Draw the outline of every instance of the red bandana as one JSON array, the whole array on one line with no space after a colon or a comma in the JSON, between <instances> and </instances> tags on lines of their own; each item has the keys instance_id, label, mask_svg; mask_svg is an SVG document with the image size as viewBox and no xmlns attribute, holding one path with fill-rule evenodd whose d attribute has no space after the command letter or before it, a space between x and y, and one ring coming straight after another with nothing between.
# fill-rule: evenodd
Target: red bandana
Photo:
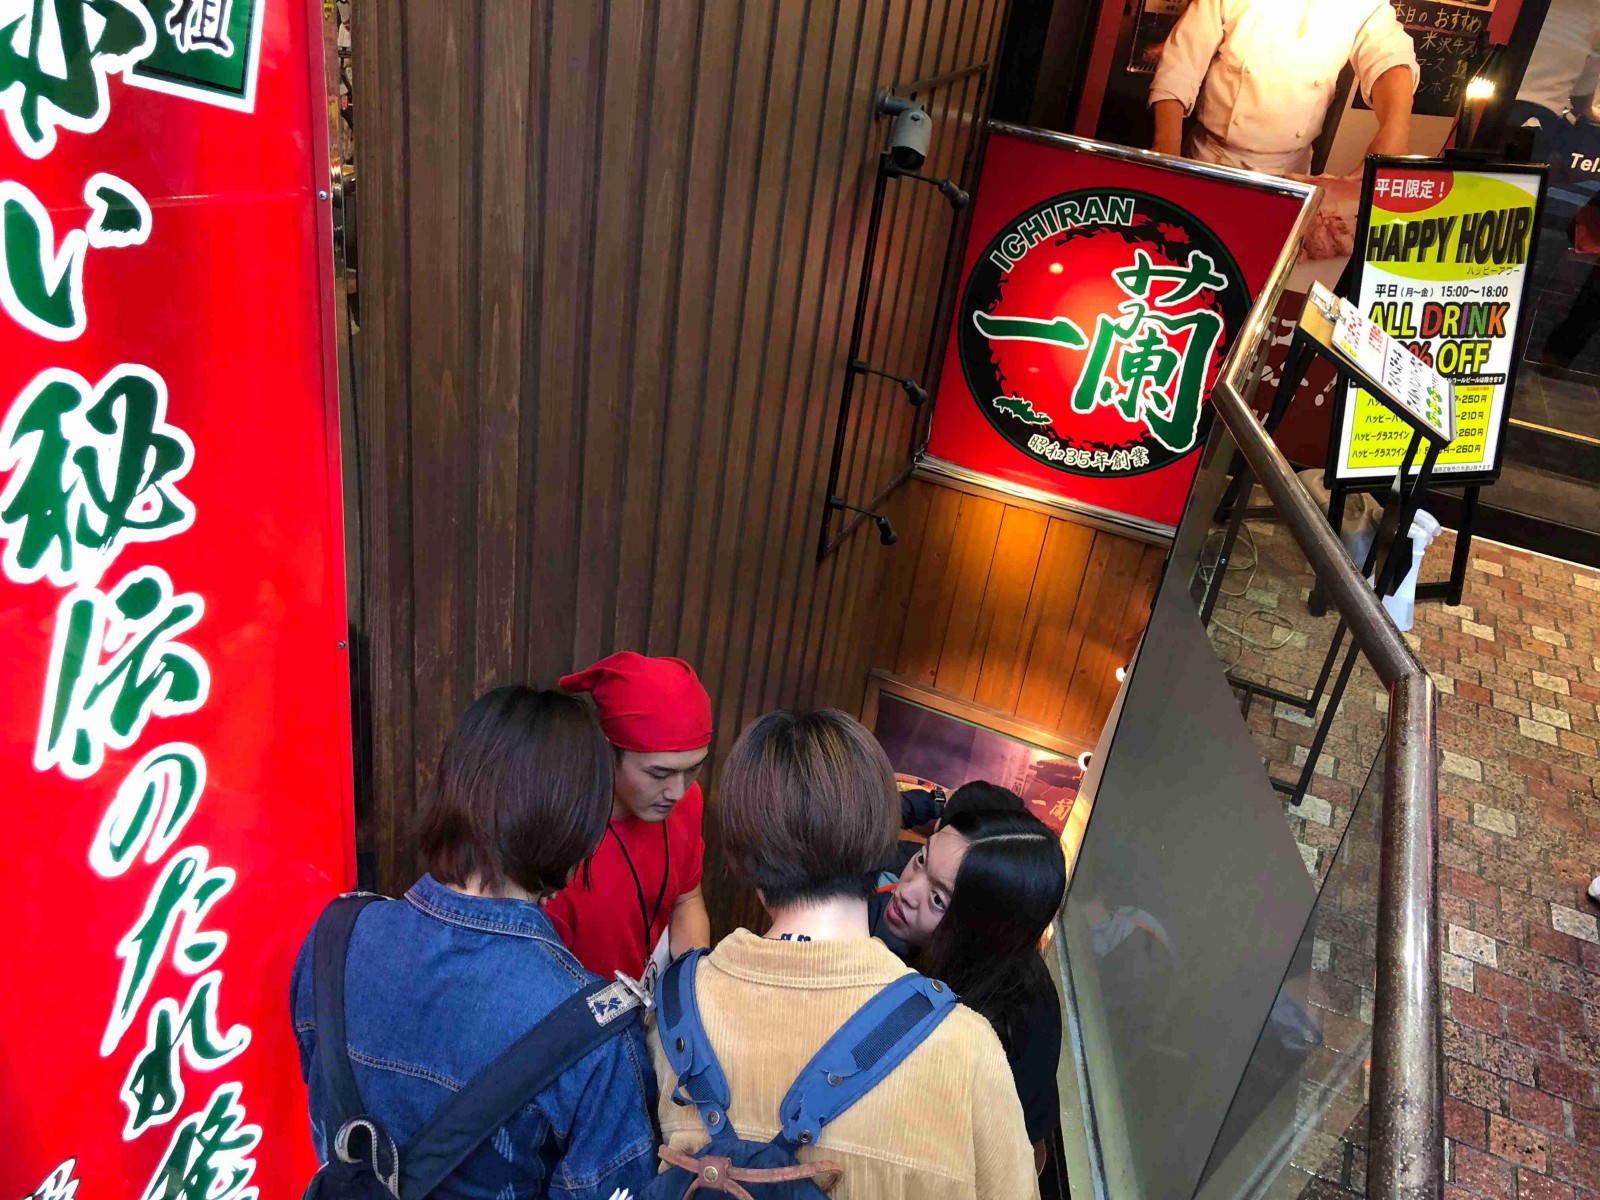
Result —
<instances>
[{"instance_id":1,"label":"red bandana","mask_svg":"<svg viewBox=\"0 0 1600 1200\"><path fill-rule=\"evenodd\" d=\"M563 691L591 693L602 728L613 745L622 750L647 753L696 751L710 744L713 730L710 698L691 665L679 658L647 657L630 651L608 656L586 670L562 678L558 684Z\"/></svg>"}]
</instances>

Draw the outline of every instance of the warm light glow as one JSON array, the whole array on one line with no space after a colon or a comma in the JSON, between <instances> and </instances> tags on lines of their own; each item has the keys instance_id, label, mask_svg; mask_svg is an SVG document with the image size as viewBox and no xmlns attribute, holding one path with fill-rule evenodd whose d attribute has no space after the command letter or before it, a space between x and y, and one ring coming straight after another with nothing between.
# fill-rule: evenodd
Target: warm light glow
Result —
<instances>
[{"instance_id":1,"label":"warm light glow","mask_svg":"<svg viewBox=\"0 0 1600 1200\"><path fill-rule=\"evenodd\" d=\"M1125 666L1120 666L1116 669L1115 676L1118 682L1123 682L1126 678L1127 671Z\"/></svg>"},{"instance_id":2,"label":"warm light glow","mask_svg":"<svg viewBox=\"0 0 1600 1200\"><path fill-rule=\"evenodd\" d=\"M1474 101L1488 100L1494 96L1496 89L1496 85L1492 79L1481 77L1475 77L1468 82L1465 91L1465 100Z\"/></svg>"},{"instance_id":3,"label":"warm light glow","mask_svg":"<svg viewBox=\"0 0 1600 1200\"><path fill-rule=\"evenodd\" d=\"M1051 274L1058 275L1064 273L1064 268L1062 264L1058 262L1050 264L1048 269Z\"/></svg>"}]
</instances>

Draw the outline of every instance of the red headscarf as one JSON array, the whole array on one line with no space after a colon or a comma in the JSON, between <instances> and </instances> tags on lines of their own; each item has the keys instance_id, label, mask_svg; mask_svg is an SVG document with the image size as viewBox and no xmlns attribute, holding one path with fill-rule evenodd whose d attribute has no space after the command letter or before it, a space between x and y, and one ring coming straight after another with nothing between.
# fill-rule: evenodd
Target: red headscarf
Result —
<instances>
[{"instance_id":1,"label":"red headscarf","mask_svg":"<svg viewBox=\"0 0 1600 1200\"><path fill-rule=\"evenodd\" d=\"M713 731L711 701L692 666L678 658L644 656L633 652L619 652L599 661L586 670L561 678L558 686L565 692L590 692L596 704L598 718L609 741L619 749L647 753L685 752L709 746Z\"/></svg>"}]
</instances>

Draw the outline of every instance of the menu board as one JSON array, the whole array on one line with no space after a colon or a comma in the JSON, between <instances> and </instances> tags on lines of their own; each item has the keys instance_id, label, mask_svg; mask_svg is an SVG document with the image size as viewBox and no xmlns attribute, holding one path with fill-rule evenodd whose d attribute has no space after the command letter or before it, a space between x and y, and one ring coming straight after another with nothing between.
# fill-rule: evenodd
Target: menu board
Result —
<instances>
[{"instance_id":1,"label":"menu board","mask_svg":"<svg viewBox=\"0 0 1600 1200\"><path fill-rule=\"evenodd\" d=\"M1373 394L1387 405L1391 412L1444 447L1455 440L1454 386L1416 354L1320 283L1314 284L1307 301L1307 310L1319 313L1327 323L1329 347L1377 388Z\"/></svg>"},{"instance_id":2,"label":"menu board","mask_svg":"<svg viewBox=\"0 0 1600 1200\"><path fill-rule=\"evenodd\" d=\"M1456 117L1468 81L1475 67L1482 61L1487 47L1492 0L1481 3L1465 3L1454 0L1392 0L1397 15L1415 47L1420 76L1413 98L1414 115ZM1370 107L1358 93L1353 106L1366 109Z\"/></svg>"},{"instance_id":3,"label":"menu board","mask_svg":"<svg viewBox=\"0 0 1600 1200\"><path fill-rule=\"evenodd\" d=\"M1545 169L1538 166L1372 158L1367 161L1355 240L1357 272L1352 296L1356 311L1454 386L1454 438L1435 464L1435 476L1454 484L1491 482L1499 473L1505 424L1529 316L1525 299L1542 207ZM1408 424L1367 391L1339 389L1330 454L1330 478L1344 484L1391 479L1402 462L1409 439Z\"/></svg>"}]
</instances>

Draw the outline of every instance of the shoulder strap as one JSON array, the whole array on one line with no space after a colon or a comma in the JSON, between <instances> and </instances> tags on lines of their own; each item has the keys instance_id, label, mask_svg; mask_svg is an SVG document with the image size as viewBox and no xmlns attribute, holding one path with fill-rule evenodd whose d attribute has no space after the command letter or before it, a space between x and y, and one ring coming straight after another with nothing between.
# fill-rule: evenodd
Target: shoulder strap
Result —
<instances>
[{"instance_id":1,"label":"shoulder strap","mask_svg":"<svg viewBox=\"0 0 1600 1200\"><path fill-rule=\"evenodd\" d=\"M860 1009L820 1049L798 1076L780 1105L781 1132L772 1142L793 1153L798 1146L813 1144L827 1125L839 1117L903 1062L951 1012L959 1000L945 984L911 972L889 984Z\"/></svg>"},{"instance_id":2,"label":"shoulder strap","mask_svg":"<svg viewBox=\"0 0 1600 1200\"><path fill-rule=\"evenodd\" d=\"M659 1033L668 1061L678 1079L670 1097L678 1105L694 1104L710 1135L713 1146L719 1149L738 1139L726 1117L732 1090L708 1040L698 1007L695 983L699 962L707 952L697 948L674 961L658 980L655 1008Z\"/></svg>"},{"instance_id":3,"label":"shoulder strap","mask_svg":"<svg viewBox=\"0 0 1600 1200\"><path fill-rule=\"evenodd\" d=\"M400 1196L407 1200L420 1200L432 1194L473 1151L571 1066L605 1041L637 1023L640 998L622 982L595 981L554 1009L443 1104L401 1154Z\"/></svg>"},{"instance_id":4,"label":"shoulder strap","mask_svg":"<svg viewBox=\"0 0 1600 1200\"><path fill-rule=\"evenodd\" d=\"M367 892L340 896L330 903L319 918L315 928L313 948L313 982L316 1038L323 1085L333 1116L328 1136L365 1112L348 1057L345 1012L345 972L349 945L355 922L364 907L384 898Z\"/></svg>"}]
</instances>

